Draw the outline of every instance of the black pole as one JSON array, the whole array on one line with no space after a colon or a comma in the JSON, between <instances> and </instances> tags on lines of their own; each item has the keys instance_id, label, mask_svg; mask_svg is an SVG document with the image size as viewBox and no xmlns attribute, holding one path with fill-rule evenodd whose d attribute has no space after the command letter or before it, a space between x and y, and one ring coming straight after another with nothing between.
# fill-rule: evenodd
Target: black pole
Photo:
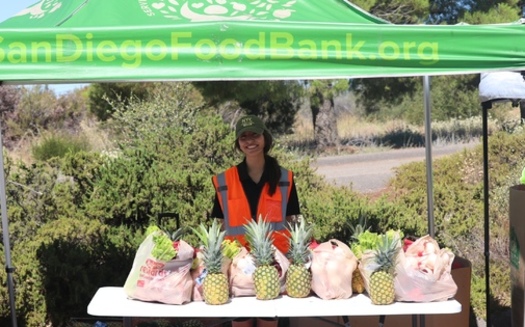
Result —
<instances>
[{"instance_id":1,"label":"black pole","mask_svg":"<svg viewBox=\"0 0 525 327\"><path fill-rule=\"evenodd\" d=\"M490 250L489 252L490 244L489 211L489 183L488 160L488 111L492 106L491 101L482 103L483 134L483 161L484 183L484 244L485 266L485 277L486 299L486 318L487 326L492 326L491 320L490 303Z\"/></svg>"}]
</instances>

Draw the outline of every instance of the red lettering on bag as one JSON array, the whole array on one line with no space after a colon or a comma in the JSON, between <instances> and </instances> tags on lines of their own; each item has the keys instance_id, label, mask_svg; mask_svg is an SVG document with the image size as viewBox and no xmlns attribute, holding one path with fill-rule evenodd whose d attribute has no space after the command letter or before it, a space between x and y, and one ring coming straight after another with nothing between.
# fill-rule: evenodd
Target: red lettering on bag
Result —
<instances>
[{"instance_id":1,"label":"red lettering on bag","mask_svg":"<svg viewBox=\"0 0 525 327\"><path fill-rule=\"evenodd\" d=\"M147 259L146 261L146 265L154 269L161 269L163 268L165 264L161 262L150 259Z\"/></svg>"}]
</instances>

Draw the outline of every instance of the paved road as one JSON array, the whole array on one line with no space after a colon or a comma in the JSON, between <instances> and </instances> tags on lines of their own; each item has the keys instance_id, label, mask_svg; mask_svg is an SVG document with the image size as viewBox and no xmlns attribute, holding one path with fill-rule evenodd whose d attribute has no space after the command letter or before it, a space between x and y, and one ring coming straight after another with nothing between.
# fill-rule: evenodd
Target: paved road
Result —
<instances>
[{"instance_id":1,"label":"paved road","mask_svg":"<svg viewBox=\"0 0 525 327\"><path fill-rule=\"evenodd\" d=\"M373 193L385 188L389 180L393 177L395 168L407 163L425 160L425 148L406 148L408 149L391 150L380 152L356 154L339 156L321 157L312 163L312 167L317 167L317 172L326 177L328 181L332 181L337 185L351 185L354 190L364 193ZM472 148L479 143L466 143L464 144L455 144L432 147L432 160L439 157L462 151L465 149Z\"/></svg>"}]
</instances>

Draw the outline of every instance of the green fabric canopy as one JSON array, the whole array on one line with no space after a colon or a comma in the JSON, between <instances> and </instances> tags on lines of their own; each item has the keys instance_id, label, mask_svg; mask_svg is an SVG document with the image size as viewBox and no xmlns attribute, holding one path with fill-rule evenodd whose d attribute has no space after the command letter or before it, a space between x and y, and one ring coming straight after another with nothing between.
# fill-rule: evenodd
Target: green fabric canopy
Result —
<instances>
[{"instance_id":1,"label":"green fabric canopy","mask_svg":"<svg viewBox=\"0 0 525 327\"><path fill-rule=\"evenodd\" d=\"M366 77L410 76L479 73L494 70L525 70L525 26L519 22L513 24L436 26L424 25L394 25L373 16L343 0L82 0L43 0L0 24L0 81L11 84L30 83L60 83L120 81L304 79Z\"/></svg>"}]
</instances>

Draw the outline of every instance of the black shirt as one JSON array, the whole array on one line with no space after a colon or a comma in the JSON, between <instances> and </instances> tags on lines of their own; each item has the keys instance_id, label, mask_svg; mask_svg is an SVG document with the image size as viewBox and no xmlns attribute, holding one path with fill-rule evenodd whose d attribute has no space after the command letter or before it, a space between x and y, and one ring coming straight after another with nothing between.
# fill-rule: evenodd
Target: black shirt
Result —
<instances>
[{"instance_id":1,"label":"black shirt","mask_svg":"<svg viewBox=\"0 0 525 327\"><path fill-rule=\"evenodd\" d=\"M240 181L243 187L244 192L249 204L252 218L255 218L260 197L263 187L268 181L268 172L266 164L259 183L256 183L249 177L246 162L243 161L236 166L238 170ZM286 216L296 215L300 214L298 197L295 185L295 182L292 182L291 188L286 210ZM220 205L217 193L216 192L211 217L224 219L224 215Z\"/></svg>"}]
</instances>

